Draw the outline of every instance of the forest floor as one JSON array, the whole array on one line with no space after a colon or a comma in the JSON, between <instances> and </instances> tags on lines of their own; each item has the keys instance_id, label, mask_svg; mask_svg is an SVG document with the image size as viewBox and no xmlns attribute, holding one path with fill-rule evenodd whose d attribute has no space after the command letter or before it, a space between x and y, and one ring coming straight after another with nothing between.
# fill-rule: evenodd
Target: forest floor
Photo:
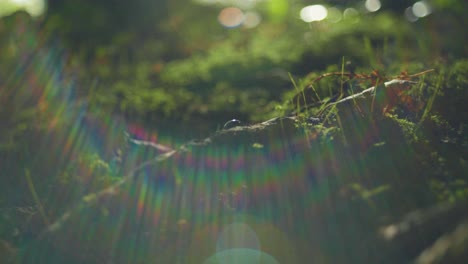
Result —
<instances>
[{"instance_id":1,"label":"forest floor","mask_svg":"<svg viewBox=\"0 0 468 264\"><path fill-rule=\"evenodd\" d=\"M278 117L255 124L243 124L234 120L208 137L172 146L127 137L128 145L119 162L119 177L104 188L88 192L72 206L58 206L68 201L48 201L41 204L41 195L37 196L37 207L2 210L3 222L14 230L9 239L1 239L0 258L13 263L462 263L467 258L468 218L466 199L468 192L466 117L461 115L466 95L466 78L459 75L468 65L460 63L453 70L457 77L446 87L435 86L433 80L442 77L428 78L424 81L392 80L318 106L303 113ZM65 208L52 213L52 208Z\"/></svg>"}]
</instances>

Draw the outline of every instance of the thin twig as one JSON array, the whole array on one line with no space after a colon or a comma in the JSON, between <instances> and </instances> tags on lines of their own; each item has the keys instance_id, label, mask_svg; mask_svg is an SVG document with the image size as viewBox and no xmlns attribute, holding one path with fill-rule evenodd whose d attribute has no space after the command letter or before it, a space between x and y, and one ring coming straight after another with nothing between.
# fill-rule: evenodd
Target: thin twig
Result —
<instances>
[{"instance_id":1,"label":"thin twig","mask_svg":"<svg viewBox=\"0 0 468 264\"><path fill-rule=\"evenodd\" d=\"M321 112L330 107L347 101L356 99L362 97L366 96L364 95L366 94L374 92L374 91L378 85L366 89L358 93L351 95L340 100L335 102L330 103L323 108ZM387 88L392 85L399 84L397 85L410 84L416 84L416 82L405 80L394 79L394 80L389 81L384 83L385 87Z\"/></svg>"}]
</instances>

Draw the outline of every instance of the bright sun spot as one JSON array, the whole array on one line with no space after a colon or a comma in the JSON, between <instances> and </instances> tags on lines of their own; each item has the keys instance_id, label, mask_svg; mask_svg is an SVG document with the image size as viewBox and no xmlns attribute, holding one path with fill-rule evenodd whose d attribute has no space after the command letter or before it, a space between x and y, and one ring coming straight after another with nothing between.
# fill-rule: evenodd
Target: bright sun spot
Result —
<instances>
[{"instance_id":1,"label":"bright sun spot","mask_svg":"<svg viewBox=\"0 0 468 264\"><path fill-rule=\"evenodd\" d=\"M320 21L326 18L328 14L327 10L324 6L320 5L311 5L303 8L300 12L300 16L303 21L307 22Z\"/></svg>"}]
</instances>

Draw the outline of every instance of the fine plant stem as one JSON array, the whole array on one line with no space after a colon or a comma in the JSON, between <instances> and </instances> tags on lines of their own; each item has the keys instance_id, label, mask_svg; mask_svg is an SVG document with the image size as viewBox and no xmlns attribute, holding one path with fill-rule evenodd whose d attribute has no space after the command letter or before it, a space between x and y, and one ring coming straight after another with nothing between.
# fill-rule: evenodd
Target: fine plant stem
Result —
<instances>
[{"instance_id":1,"label":"fine plant stem","mask_svg":"<svg viewBox=\"0 0 468 264\"><path fill-rule=\"evenodd\" d=\"M321 97L320 97L315 88L312 83L310 86L313 91L315 94L319 102L322 101Z\"/></svg>"},{"instance_id":2,"label":"fine plant stem","mask_svg":"<svg viewBox=\"0 0 468 264\"><path fill-rule=\"evenodd\" d=\"M305 95L304 90L300 90L297 85L292 75L290 74L292 73L288 73L290 79L295 89L299 94L300 92L302 96L304 101L304 104L306 104L306 99ZM299 101L297 103L297 110L296 110L299 114L301 107ZM306 108L306 112L308 112L307 110Z\"/></svg>"},{"instance_id":3,"label":"fine plant stem","mask_svg":"<svg viewBox=\"0 0 468 264\"><path fill-rule=\"evenodd\" d=\"M340 88L340 94L339 99L341 99L343 95L344 91L343 92L344 80L343 82L344 74L345 58L343 55L342 60L341 71Z\"/></svg>"},{"instance_id":4,"label":"fine plant stem","mask_svg":"<svg viewBox=\"0 0 468 264\"><path fill-rule=\"evenodd\" d=\"M343 88L344 84L343 77L344 79L344 73L345 59L343 55L342 60L341 72L340 85L340 94L338 97L337 101L340 101L344 96L344 92ZM336 115L339 126L341 130L341 134L344 142L347 146L348 144L344 130L343 130L344 128L342 124L341 119L339 115L339 111L336 111Z\"/></svg>"},{"instance_id":5,"label":"fine plant stem","mask_svg":"<svg viewBox=\"0 0 468 264\"><path fill-rule=\"evenodd\" d=\"M384 90L386 87L385 83L379 78L376 81L374 92L372 97L371 108L370 110L372 114L374 111L375 99L377 95L378 89L380 89L379 85L380 86L383 85Z\"/></svg>"},{"instance_id":6,"label":"fine plant stem","mask_svg":"<svg viewBox=\"0 0 468 264\"><path fill-rule=\"evenodd\" d=\"M50 223L45 213L44 209L40 200L35 189L34 184L30 176L30 172L29 169L25 169L25 176L31 193L35 201L38 206L39 212L44 222L48 227Z\"/></svg>"},{"instance_id":7,"label":"fine plant stem","mask_svg":"<svg viewBox=\"0 0 468 264\"><path fill-rule=\"evenodd\" d=\"M428 114L432 108L432 106L439 91L441 86L442 86L443 74L444 73L440 73L439 76L438 81L436 85L436 88L434 92L429 99L427 103L420 121L419 120L419 125L421 125L425 119L426 119ZM421 85L424 83L424 80L420 81Z\"/></svg>"},{"instance_id":8,"label":"fine plant stem","mask_svg":"<svg viewBox=\"0 0 468 264\"><path fill-rule=\"evenodd\" d=\"M427 73L432 72L436 69L429 69L415 74L409 75L407 76L410 78L418 77L422 75L425 75Z\"/></svg>"},{"instance_id":9,"label":"fine plant stem","mask_svg":"<svg viewBox=\"0 0 468 264\"><path fill-rule=\"evenodd\" d=\"M336 116L339 127L340 128L342 137L343 137L343 141L345 145L348 145L348 141L345 134L344 127L342 124L341 119L339 115L339 111L335 111L337 112Z\"/></svg>"}]
</instances>

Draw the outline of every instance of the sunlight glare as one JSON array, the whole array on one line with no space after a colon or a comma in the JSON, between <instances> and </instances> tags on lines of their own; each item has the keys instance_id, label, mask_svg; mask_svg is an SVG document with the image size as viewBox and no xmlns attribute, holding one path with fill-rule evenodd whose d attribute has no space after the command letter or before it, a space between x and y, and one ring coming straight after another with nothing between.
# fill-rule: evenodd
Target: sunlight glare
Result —
<instances>
[{"instance_id":1,"label":"sunlight glare","mask_svg":"<svg viewBox=\"0 0 468 264\"><path fill-rule=\"evenodd\" d=\"M322 5L311 5L305 7L301 9L300 14L301 19L305 22L321 21L327 17L328 13L327 9Z\"/></svg>"}]
</instances>

